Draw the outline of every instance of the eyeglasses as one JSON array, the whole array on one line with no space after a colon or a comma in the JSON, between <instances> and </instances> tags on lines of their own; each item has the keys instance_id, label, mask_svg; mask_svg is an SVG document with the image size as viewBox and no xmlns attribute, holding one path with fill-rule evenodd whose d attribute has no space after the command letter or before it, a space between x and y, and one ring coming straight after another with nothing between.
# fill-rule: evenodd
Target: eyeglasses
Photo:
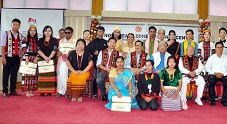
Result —
<instances>
[{"instance_id":1,"label":"eyeglasses","mask_svg":"<svg viewBox=\"0 0 227 124\"><path fill-rule=\"evenodd\" d=\"M71 34L71 32L65 32L65 34Z\"/></svg>"}]
</instances>

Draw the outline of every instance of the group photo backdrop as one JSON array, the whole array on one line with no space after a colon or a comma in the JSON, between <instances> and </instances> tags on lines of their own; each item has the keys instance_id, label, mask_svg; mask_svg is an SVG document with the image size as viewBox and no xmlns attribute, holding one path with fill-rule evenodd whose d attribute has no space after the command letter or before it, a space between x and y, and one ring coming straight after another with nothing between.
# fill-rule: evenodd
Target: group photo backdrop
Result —
<instances>
[{"instance_id":1,"label":"group photo backdrop","mask_svg":"<svg viewBox=\"0 0 227 124\"><path fill-rule=\"evenodd\" d=\"M4 7L1 11L1 33L8 30L11 30L11 24L12 19L16 18L20 19L21 23L21 26L19 30L22 34L24 36L26 36L28 31L29 26L28 19L31 18L36 19L37 25L37 29L39 38L42 37L42 33L43 29L46 25L50 25L53 29L53 37L59 38L58 37L58 30L64 27L64 10L44 9L4 9ZM2 51L0 47L0 55L2 55Z\"/></svg>"},{"instance_id":2,"label":"group photo backdrop","mask_svg":"<svg viewBox=\"0 0 227 124\"><path fill-rule=\"evenodd\" d=\"M102 25L105 29L104 39L108 40L113 32L115 27L118 26L121 28L121 33L122 39L126 44L127 38L127 34L129 33L133 33L135 37L135 40L144 40L148 38L149 34L148 35L148 30L150 26L155 26L157 29L156 37L158 38L158 30L162 28L163 29L166 31L165 36L165 40L168 40L168 34L170 30L175 30L176 34L176 38L177 42L181 43L182 42L186 39L186 36L185 31L189 29L192 29L194 32L194 38L195 42L198 42L198 26L187 26L181 25L181 26L176 24L176 25L167 26L169 25L160 26L162 25L143 24L125 24L123 23L119 24L115 24L101 23L101 27Z\"/></svg>"}]
</instances>

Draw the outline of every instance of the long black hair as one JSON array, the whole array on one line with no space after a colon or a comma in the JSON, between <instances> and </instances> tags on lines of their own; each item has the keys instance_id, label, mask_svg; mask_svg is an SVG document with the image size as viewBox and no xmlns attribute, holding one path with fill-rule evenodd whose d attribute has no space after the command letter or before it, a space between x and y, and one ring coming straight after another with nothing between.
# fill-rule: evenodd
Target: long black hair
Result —
<instances>
[{"instance_id":1,"label":"long black hair","mask_svg":"<svg viewBox=\"0 0 227 124\"><path fill-rule=\"evenodd\" d=\"M168 41L171 39L169 38L171 33L173 33L176 37L176 32L174 30L170 30L168 36L169 34ZM173 40L176 42L176 39Z\"/></svg>"},{"instance_id":2,"label":"long black hair","mask_svg":"<svg viewBox=\"0 0 227 124\"><path fill-rule=\"evenodd\" d=\"M115 63L118 59L122 59L123 62L124 60L123 56L117 56L115 59Z\"/></svg>"},{"instance_id":3,"label":"long black hair","mask_svg":"<svg viewBox=\"0 0 227 124\"><path fill-rule=\"evenodd\" d=\"M28 29L27 38L27 46L29 46L31 35L30 34L30 30L31 28ZM37 28L35 28L36 32L34 36L36 43L38 41L38 37Z\"/></svg>"},{"instance_id":4,"label":"long black hair","mask_svg":"<svg viewBox=\"0 0 227 124\"><path fill-rule=\"evenodd\" d=\"M52 33L51 36L51 40L53 37L53 30L51 26L47 25L43 28L43 33L42 31L43 35L43 38L45 41L45 37L44 32L49 28L50 28Z\"/></svg>"},{"instance_id":5,"label":"long black hair","mask_svg":"<svg viewBox=\"0 0 227 124\"><path fill-rule=\"evenodd\" d=\"M169 64L170 59L173 59L176 64L174 68L177 69L177 61L175 57L171 56L169 56L167 60L167 67L165 68L169 68L168 62Z\"/></svg>"}]
</instances>

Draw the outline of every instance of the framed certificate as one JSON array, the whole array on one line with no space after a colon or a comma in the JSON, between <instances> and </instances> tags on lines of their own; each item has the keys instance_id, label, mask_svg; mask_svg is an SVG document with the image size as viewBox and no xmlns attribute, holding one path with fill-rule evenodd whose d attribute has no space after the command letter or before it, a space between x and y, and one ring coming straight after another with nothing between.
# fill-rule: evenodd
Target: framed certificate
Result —
<instances>
[{"instance_id":1,"label":"framed certificate","mask_svg":"<svg viewBox=\"0 0 227 124\"><path fill-rule=\"evenodd\" d=\"M42 66L38 67L39 71L39 73L44 73L55 72L54 67L54 65L50 65L48 66Z\"/></svg>"},{"instance_id":2,"label":"framed certificate","mask_svg":"<svg viewBox=\"0 0 227 124\"><path fill-rule=\"evenodd\" d=\"M54 65L54 64L53 60L50 60L49 63L46 63L46 61L40 61L38 62L38 66L45 66Z\"/></svg>"},{"instance_id":3,"label":"framed certificate","mask_svg":"<svg viewBox=\"0 0 227 124\"><path fill-rule=\"evenodd\" d=\"M111 111L117 111L126 112L130 112L131 110L131 98L126 96L122 96L122 98L118 98L118 96L112 96L112 104Z\"/></svg>"},{"instance_id":4,"label":"framed certificate","mask_svg":"<svg viewBox=\"0 0 227 124\"><path fill-rule=\"evenodd\" d=\"M36 68L32 68L24 66L20 66L19 71L19 73L25 74L34 75L36 74Z\"/></svg>"},{"instance_id":5,"label":"framed certificate","mask_svg":"<svg viewBox=\"0 0 227 124\"><path fill-rule=\"evenodd\" d=\"M30 62L26 65L25 63L27 62L23 61L21 62L21 66L32 68L37 68L37 64L32 63Z\"/></svg>"}]
</instances>

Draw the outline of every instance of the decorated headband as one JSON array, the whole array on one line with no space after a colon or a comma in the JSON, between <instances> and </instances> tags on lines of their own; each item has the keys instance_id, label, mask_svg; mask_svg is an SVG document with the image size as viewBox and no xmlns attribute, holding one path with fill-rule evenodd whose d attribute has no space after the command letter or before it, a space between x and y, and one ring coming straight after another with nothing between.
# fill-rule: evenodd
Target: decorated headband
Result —
<instances>
[{"instance_id":1,"label":"decorated headband","mask_svg":"<svg viewBox=\"0 0 227 124\"><path fill-rule=\"evenodd\" d=\"M30 24L29 28L36 28L37 22L36 24L36 19L30 18L28 20L29 26Z\"/></svg>"},{"instance_id":2,"label":"decorated headband","mask_svg":"<svg viewBox=\"0 0 227 124\"><path fill-rule=\"evenodd\" d=\"M207 29L203 31L203 34L207 32L211 33L212 32L208 29Z\"/></svg>"}]
</instances>

